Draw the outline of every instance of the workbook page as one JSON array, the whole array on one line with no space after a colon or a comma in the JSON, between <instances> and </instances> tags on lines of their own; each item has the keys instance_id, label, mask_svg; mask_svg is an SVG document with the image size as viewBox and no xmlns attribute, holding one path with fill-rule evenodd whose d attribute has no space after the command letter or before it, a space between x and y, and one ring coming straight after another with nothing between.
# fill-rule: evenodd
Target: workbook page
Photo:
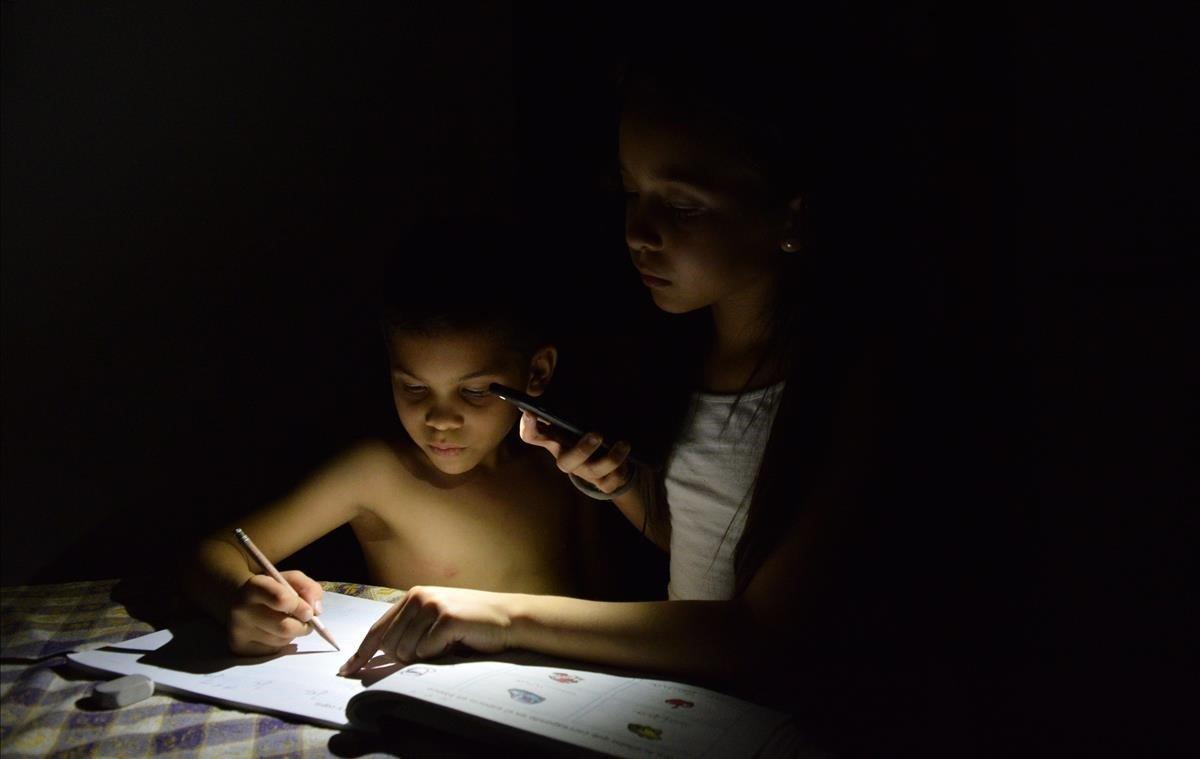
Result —
<instances>
[{"instance_id":1,"label":"workbook page","mask_svg":"<svg viewBox=\"0 0 1200 759\"><path fill-rule=\"evenodd\" d=\"M713 757L753 756L786 720L786 716L742 700L698 687L660 680L625 677L583 670L494 661L475 661L463 663L410 665L380 681L351 704L351 715L360 708L376 710L384 691L420 699L534 733L618 756ZM404 717L403 705L399 702L395 714Z\"/></svg>"},{"instance_id":2,"label":"workbook page","mask_svg":"<svg viewBox=\"0 0 1200 759\"><path fill-rule=\"evenodd\" d=\"M360 644L372 624L390 607L388 603L327 592L322 596L322 621L343 650L339 652L314 632L297 640L281 654L268 657L240 657L229 653L222 629L200 622L173 630L165 630L96 650L68 655L72 661L105 671L122 674L143 674L155 681L156 689L182 691L251 710L298 716L314 722L337 727L346 727L346 703L366 687L363 680L339 677L336 672Z\"/></svg>"}]
</instances>

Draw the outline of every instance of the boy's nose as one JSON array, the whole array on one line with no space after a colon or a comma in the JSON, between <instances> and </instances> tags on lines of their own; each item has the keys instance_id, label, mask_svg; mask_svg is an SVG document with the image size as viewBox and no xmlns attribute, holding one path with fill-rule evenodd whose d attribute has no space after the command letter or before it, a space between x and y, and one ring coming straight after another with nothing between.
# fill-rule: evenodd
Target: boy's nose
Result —
<instances>
[{"instance_id":1,"label":"boy's nose","mask_svg":"<svg viewBox=\"0 0 1200 759\"><path fill-rule=\"evenodd\" d=\"M434 408L429 411L426 416L425 423L429 426L440 431L457 428L462 426L462 416L447 409L442 409Z\"/></svg>"}]
</instances>

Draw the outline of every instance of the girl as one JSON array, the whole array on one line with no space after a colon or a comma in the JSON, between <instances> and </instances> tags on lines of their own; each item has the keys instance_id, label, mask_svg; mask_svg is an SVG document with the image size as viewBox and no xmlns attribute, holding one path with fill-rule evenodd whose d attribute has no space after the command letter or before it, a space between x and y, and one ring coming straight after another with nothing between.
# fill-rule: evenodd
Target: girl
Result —
<instances>
[{"instance_id":1,"label":"girl","mask_svg":"<svg viewBox=\"0 0 1200 759\"><path fill-rule=\"evenodd\" d=\"M458 643L485 653L520 647L558 656L714 681L735 688L759 688L821 644L814 620L843 536L855 520L855 505L870 454L871 368L854 325L855 309L839 288L833 251L824 249L812 221L822 213L822 171L814 157L836 133L815 125L829 115L811 90L801 109L742 54L711 46L690 57L655 46L662 56L634 61L624 79L618 150L626 195L626 241L633 264L657 307L670 314L708 312L703 350L691 360L696 391L660 470L637 472L628 462L631 445L618 441L607 455L595 455L603 437L595 432L570 445L523 416L521 438L547 449L580 490L612 502L634 525L670 554L669 602L605 603L556 596L496 593L440 587L415 587L381 618L340 672L351 675L380 650L403 663L439 656Z\"/></svg>"}]
</instances>

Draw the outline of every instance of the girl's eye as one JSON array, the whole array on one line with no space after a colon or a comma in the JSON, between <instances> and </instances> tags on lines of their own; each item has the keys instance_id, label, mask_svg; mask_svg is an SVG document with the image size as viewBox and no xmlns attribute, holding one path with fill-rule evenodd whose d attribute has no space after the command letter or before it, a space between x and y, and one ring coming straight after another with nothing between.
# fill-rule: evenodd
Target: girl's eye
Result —
<instances>
[{"instance_id":1,"label":"girl's eye","mask_svg":"<svg viewBox=\"0 0 1200 759\"><path fill-rule=\"evenodd\" d=\"M488 396L489 392L483 389L477 389L465 388L461 391L464 396L474 400L482 399Z\"/></svg>"},{"instance_id":2,"label":"girl's eye","mask_svg":"<svg viewBox=\"0 0 1200 759\"><path fill-rule=\"evenodd\" d=\"M426 390L425 386L418 385L414 385L405 383L403 386L405 392L412 394L418 394L422 393Z\"/></svg>"}]
</instances>

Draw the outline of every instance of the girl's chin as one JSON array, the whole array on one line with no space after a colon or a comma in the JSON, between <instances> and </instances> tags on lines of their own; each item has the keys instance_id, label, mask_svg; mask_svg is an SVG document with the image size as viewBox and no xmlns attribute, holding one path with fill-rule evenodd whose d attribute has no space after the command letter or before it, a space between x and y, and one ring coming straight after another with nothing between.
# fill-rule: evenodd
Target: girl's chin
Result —
<instances>
[{"instance_id":1,"label":"girl's chin","mask_svg":"<svg viewBox=\"0 0 1200 759\"><path fill-rule=\"evenodd\" d=\"M682 314L692 312L709 304L696 304L683 301L677 298L673 298L666 294L658 291L651 291L651 295L654 302L657 307L664 312L674 314Z\"/></svg>"}]
</instances>

